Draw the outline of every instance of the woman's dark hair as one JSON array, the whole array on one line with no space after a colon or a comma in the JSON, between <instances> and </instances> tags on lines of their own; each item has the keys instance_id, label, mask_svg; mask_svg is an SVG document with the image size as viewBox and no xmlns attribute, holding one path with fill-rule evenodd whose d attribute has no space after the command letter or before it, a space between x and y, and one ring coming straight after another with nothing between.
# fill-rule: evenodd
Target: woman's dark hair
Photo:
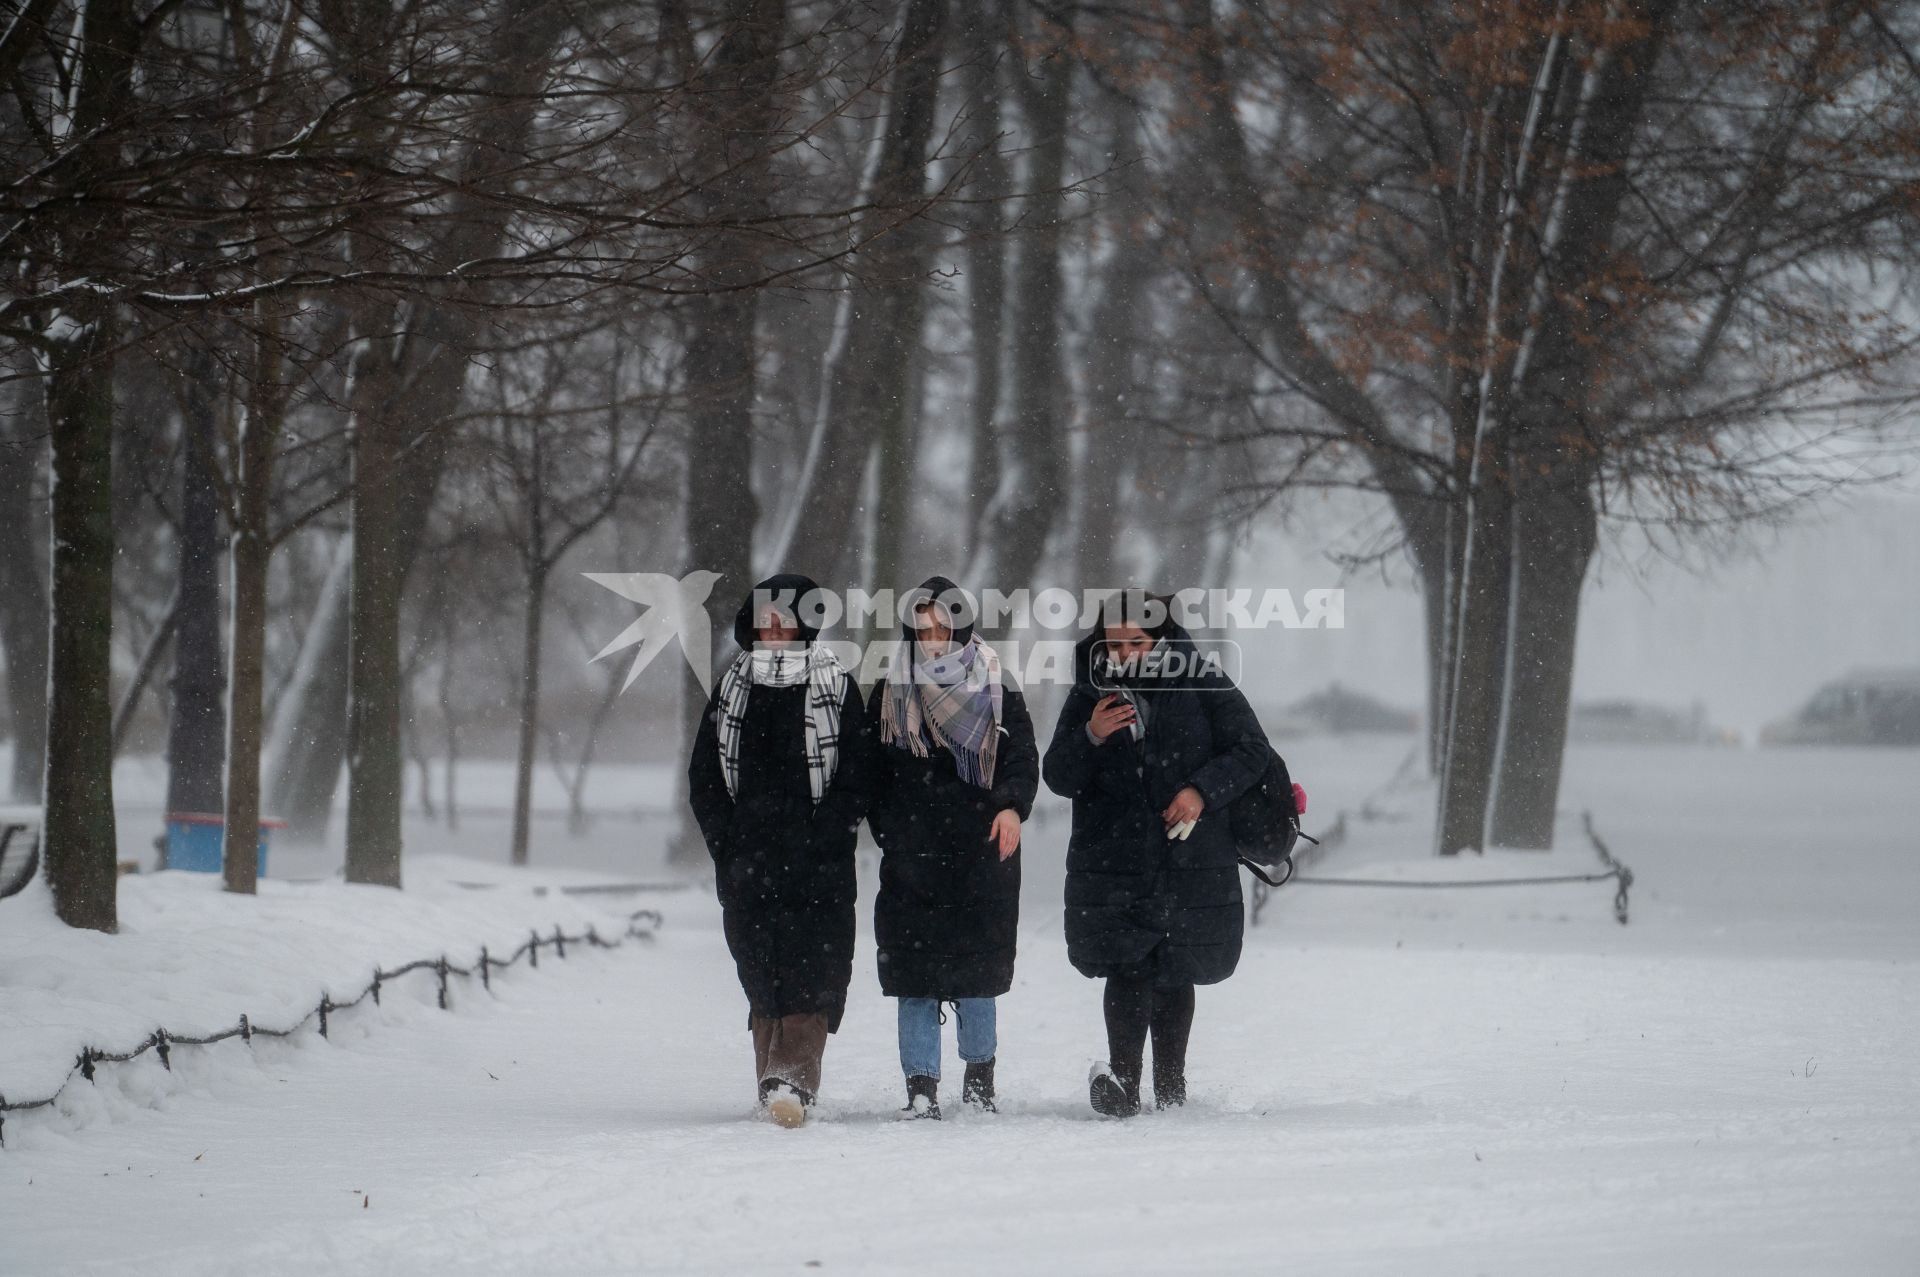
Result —
<instances>
[{"instance_id":1,"label":"woman's dark hair","mask_svg":"<svg viewBox=\"0 0 1920 1277\"><path fill-rule=\"evenodd\" d=\"M1171 596L1151 592L1139 587L1131 587L1111 593L1102 602L1098 613L1100 629L1129 623L1156 640L1163 638L1173 623Z\"/></svg>"}]
</instances>

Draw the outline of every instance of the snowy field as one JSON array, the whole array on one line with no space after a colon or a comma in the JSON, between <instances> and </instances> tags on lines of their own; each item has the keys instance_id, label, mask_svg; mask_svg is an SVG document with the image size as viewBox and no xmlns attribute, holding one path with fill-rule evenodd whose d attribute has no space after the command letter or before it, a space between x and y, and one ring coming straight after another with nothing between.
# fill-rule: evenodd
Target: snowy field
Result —
<instances>
[{"instance_id":1,"label":"snowy field","mask_svg":"<svg viewBox=\"0 0 1920 1277\"><path fill-rule=\"evenodd\" d=\"M1630 927L1613 922L1610 884L1448 891L1289 886L1267 907L1234 980L1200 992L1186 1110L1121 1123L1096 1120L1085 1105L1085 1067L1104 1051L1097 986L1072 973L1057 933L1064 820L1052 807L1030 828L1020 977L1001 1008L1001 1115L902 1124L891 1005L880 997L865 942L845 1027L830 1044L819 1120L794 1133L755 1120L744 1007L705 891L658 891L616 900L530 894L530 880L670 881L660 852L659 773L606 773L595 805L625 811L577 841L543 821L533 880L502 871L503 821L472 815L458 834L415 820L413 890L447 929L575 921L644 904L666 915L657 942L518 969L438 1012L429 981L337 1018L332 1037L176 1052L172 1076L149 1057L82 1084L60 1111L15 1117L0 1157L0 1273L908 1272L1920 1273L1920 753L1583 748L1570 756L1562 850L1468 861L1459 875L1584 872L1598 864L1570 814L1586 808L1637 879ZM1425 790L1378 790L1405 754L1405 741L1288 742L1289 759L1314 796L1310 829L1367 800L1388 819L1357 822L1315 876L1422 874ZM0 903L0 1090L44 1048L57 1064L74 1026L29 1023L18 992L79 946L119 943L52 932L38 894ZM212 891L169 874L128 884L129 945L150 943L165 927L148 906ZM263 948L259 968L229 977L232 992L287 978L287 954ZM279 876L325 876L330 853L283 856ZM364 916L367 945L416 925ZM279 884L262 909L305 893L347 889ZM167 999L164 967L133 998ZM447 887L452 877L502 881L490 892Z\"/></svg>"}]
</instances>

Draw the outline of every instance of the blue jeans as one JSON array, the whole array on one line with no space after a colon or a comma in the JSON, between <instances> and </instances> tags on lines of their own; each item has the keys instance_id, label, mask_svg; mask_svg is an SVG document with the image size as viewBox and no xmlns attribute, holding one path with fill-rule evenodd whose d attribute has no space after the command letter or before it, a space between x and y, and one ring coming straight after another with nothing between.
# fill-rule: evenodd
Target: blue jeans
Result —
<instances>
[{"instance_id":1,"label":"blue jeans","mask_svg":"<svg viewBox=\"0 0 1920 1277\"><path fill-rule=\"evenodd\" d=\"M940 1077L941 1045L941 1002L931 998L900 998L898 1002L898 1032L901 1065L906 1076ZM992 1059L996 1052L996 1003L994 998L966 998L947 1003L955 1009L957 1044L962 1061L978 1063Z\"/></svg>"}]
</instances>

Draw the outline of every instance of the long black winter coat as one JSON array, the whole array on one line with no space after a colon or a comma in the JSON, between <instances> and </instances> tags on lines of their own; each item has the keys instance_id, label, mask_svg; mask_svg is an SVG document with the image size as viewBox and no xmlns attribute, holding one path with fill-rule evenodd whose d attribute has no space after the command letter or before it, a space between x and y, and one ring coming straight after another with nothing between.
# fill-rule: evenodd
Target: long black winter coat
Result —
<instances>
[{"instance_id":1,"label":"long black winter coat","mask_svg":"<svg viewBox=\"0 0 1920 1277\"><path fill-rule=\"evenodd\" d=\"M857 684L846 677L840 722L839 757L834 778L817 806L812 800L804 757L806 684L785 688L755 686L748 697L740 747L738 794L728 795L718 750L718 685L708 703L689 764L690 803L714 861L726 939L753 1013L769 1018L820 1011L837 1031L845 1006L855 938L855 834L867 804L873 763L866 717ZM744 650L752 644L751 614L744 605L734 631ZM805 578L775 577L755 589L813 588Z\"/></svg>"},{"instance_id":2,"label":"long black winter coat","mask_svg":"<svg viewBox=\"0 0 1920 1277\"><path fill-rule=\"evenodd\" d=\"M1028 819L1039 784L1038 750L1022 693L1009 684L1003 687L1001 738L991 790L961 780L951 752L935 743L923 759L906 748L879 744L883 691L877 687L870 697L869 718L877 763L869 825L883 853L874 915L880 982L886 996L950 999L999 996L1010 988L1015 963L1020 885L1020 854L1000 861L997 843L988 841L992 820L1002 809ZM965 643L969 629L955 632L956 643Z\"/></svg>"},{"instance_id":3,"label":"long black winter coat","mask_svg":"<svg viewBox=\"0 0 1920 1277\"><path fill-rule=\"evenodd\" d=\"M1071 964L1089 978L1151 970L1158 985L1209 984L1226 979L1237 966L1244 926L1236 847L1228 815L1229 803L1257 780L1266 764L1266 740L1244 695L1222 675L1210 675L1195 686L1144 690L1146 733L1139 742L1123 729L1096 746L1086 731L1092 710L1104 694L1090 684L1090 658L1101 633L1097 630L1076 648L1076 684L1065 702L1043 765L1048 787L1073 801L1067 868L1065 928ZM1204 811L1186 841L1168 840L1161 814L1179 791L1191 784L1204 798ZM1191 648L1192 640L1181 628L1169 625L1168 642Z\"/></svg>"}]
</instances>

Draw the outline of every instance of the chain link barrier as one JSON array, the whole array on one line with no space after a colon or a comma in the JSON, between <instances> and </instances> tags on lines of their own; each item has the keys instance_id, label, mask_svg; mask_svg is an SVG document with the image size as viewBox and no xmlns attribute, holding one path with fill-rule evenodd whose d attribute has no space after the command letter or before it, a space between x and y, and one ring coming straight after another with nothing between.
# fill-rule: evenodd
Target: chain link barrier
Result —
<instances>
[{"instance_id":1,"label":"chain link barrier","mask_svg":"<svg viewBox=\"0 0 1920 1277\"><path fill-rule=\"evenodd\" d=\"M1592 873L1446 881L1411 881L1386 879L1308 877L1295 872L1282 879L1279 885L1296 884L1325 887L1424 889L1444 890L1567 884L1612 881L1616 884L1612 909L1621 926L1629 923L1629 893L1635 877L1630 869L1616 858L1599 834L1590 811L1581 812L1583 832L1606 868ZM1262 911L1277 888L1256 880L1253 888L1252 921L1257 926ZM1343 811L1332 830L1315 850L1315 860L1346 837L1348 818ZM1296 867L1304 861L1296 857Z\"/></svg>"},{"instance_id":2,"label":"chain link barrier","mask_svg":"<svg viewBox=\"0 0 1920 1277\"><path fill-rule=\"evenodd\" d=\"M379 1006L383 985L416 971L433 972L439 1009L450 1009L449 977L476 978L490 993L492 972L510 968L525 958L530 968L538 968L540 948L549 947L564 960L568 944L604 949L620 948L629 940L652 942L664 919L656 910L642 909L629 913L625 930L618 936L604 936L594 927L571 937L557 924L549 936L534 930L507 957L495 957L482 945L478 962L464 967L444 955L412 961L392 969L375 969L369 983L353 998L340 1002L324 992L315 1009L291 1024L279 1028L259 1025L243 1013L233 1025L206 1035L185 1035L158 1028L139 1044L121 1052L84 1047L69 1072L52 1094L33 1100L10 1100L0 1093L0 1148L5 1148L5 1115L54 1105L76 1077L94 1083L98 1065L131 1061L152 1051L165 1069L172 1070L172 1049L179 1046L207 1047L236 1037L250 1046L254 1037L287 1038L314 1022L321 1037L329 1035L329 1019L334 1013L357 1007L369 999Z\"/></svg>"}]
</instances>

